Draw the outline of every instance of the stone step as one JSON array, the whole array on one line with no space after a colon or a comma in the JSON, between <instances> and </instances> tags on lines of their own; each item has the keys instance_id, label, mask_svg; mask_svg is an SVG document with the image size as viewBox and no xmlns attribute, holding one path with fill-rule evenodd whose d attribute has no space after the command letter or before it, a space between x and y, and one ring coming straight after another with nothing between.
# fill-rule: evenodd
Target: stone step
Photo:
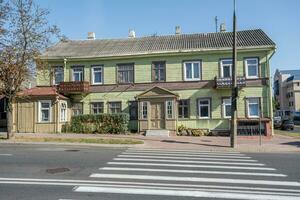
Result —
<instances>
[{"instance_id":1,"label":"stone step","mask_svg":"<svg viewBox=\"0 0 300 200\"><path fill-rule=\"evenodd\" d=\"M169 137L169 130L161 129L159 130L146 130L146 132L145 136L154 136L165 137Z\"/></svg>"}]
</instances>

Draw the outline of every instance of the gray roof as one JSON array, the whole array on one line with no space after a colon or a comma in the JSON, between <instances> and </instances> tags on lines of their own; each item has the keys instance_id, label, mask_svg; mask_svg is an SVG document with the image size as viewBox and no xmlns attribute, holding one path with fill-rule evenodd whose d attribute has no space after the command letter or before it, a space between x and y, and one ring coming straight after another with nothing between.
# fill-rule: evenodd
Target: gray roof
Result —
<instances>
[{"instance_id":1,"label":"gray roof","mask_svg":"<svg viewBox=\"0 0 300 200\"><path fill-rule=\"evenodd\" d=\"M184 52L209 50L230 49L232 45L232 32L219 32L217 33L209 33L187 34L176 35L156 36L141 37L121 39L107 39L85 40L72 40L62 41L47 50L43 53L42 57L47 59L64 58L64 57L71 58L107 57L114 56L139 55L161 53ZM239 48L250 48L271 47L275 47L275 43L260 29L254 30L237 31L237 44Z\"/></svg>"},{"instance_id":2,"label":"gray roof","mask_svg":"<svg viewBox=\"0 0 300 200\"><path fill-rule=\"evenodd\" d=\"M280 70L280 73L283 74L297 75L299 75L300 77L300 69L298 70Z\"/></svg>"}]
</instances>

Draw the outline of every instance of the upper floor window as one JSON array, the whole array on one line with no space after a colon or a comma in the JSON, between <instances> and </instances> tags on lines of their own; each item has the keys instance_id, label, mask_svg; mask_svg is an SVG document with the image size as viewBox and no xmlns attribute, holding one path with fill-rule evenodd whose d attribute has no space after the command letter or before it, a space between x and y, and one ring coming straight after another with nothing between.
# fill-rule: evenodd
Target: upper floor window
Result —
<instances>
[{"instance_id":1,"label":"upper floor window","mask_svg":"<svg viewBox=\"0 0 300 200\"><path fill-rule=\"evenodd\" d=\"M74 103L73 102L72 111L73 116L79 115L83 114L83 104L81 103Z\"/></svg>"},{"instance_id":2,"label":"upper floor window","mask_svg":"<svg viewBox=\"0 0 300 200\"><path fill-rule=\"evenodd\" d=\"M220 61L220 76L223 78L230 78L232 73L232 59L224 59Z\"/></svg>"},{"instance_id":3,"label":"upper floor window","mask_svg":"<svg viewBox=\"0 0 300 200\"><path fill-rule=\"evenodd\" d=\"M204 99L199 99L198 102L198 112L199 118L205 119L210 118L211 112L210 114L211 110L210 105L211 104L211 100L208 98L202 98Z\"/></svg>"},{"instance_id":4,"label":"upper floor window","mask_svg":"<svg viewBox=\"0 0 300 200\"><path fill-rule=\"evenodd\" d=\"M73 70L72 77L72 81L80 82L84 80L83 76L84 74L83 70L85 69L82 67L73 67L72 72Z\"/></svg>"},{"instance_id":5,"label":"upper floor window","mask_svg":"<svg viewBox=\"0 0 300 200\"><path fill-rule=\"evenodd\" d=\"M60 107L60 121L62 122L66 122L67 120L67 103L65 102L61 102Z\"/></svg>"},{"instance_id":6,"label":"upper floor window","mask_svg":"<svg viewBox=\"0 0 300 200\"><path fill-rule=\"evenodd\" d=\"M191 81L200 80L201 78L201 62L199 61L187 61L185 62L184 63L184 80L187 81Z\"/></svg>"},{"instance_id":7,"label":"upper floor window","mask_svg":"<svg viewBox=\"0 0 300 200\"><path fill-rule=\"evenodd\" d=\"M64 70L62 66L56 66L58 67L54 67L53 71L54 69L53 83L54 85L58 85L60 83L64 81Z\"/></svg>"},{"instance_id":8,"label":"upper floor window","mask_svg":"<svg viewBox=\"0 0 300 200\"><path fill-rule=\"evenodd\" d=\"M104 103L102 102L94 102L92 103L91 104L91 113L94 114L98 114L103 113L104 109Z\"/></svg>"},{"instance_id":9,"label":"upper floor window","mask_svg":"<svg viewBox=\"0 0 300 200\"><path fill-rule=\"evenodd\" d=\"M39 101L39 122L50 122L51 116L51 100L43 100Z\"/></svg>"},{"instance_id":10,"label":"upper floor window","mask_svg":"<svg viewBox=\"0 0 300 200\"><path fill-rule=\"evenodd\" d=\"M245 66L246 74L246 78L258 78L259 76L259 67L258 58L248 58L246 59L245 60Z\"/></svg>"},{"instance_id":11,"label":"upper floor window","mask_svg":"<svg viewBox=\"0 0 300 200\"><path fill-rule=\"evenodd\" d=\"M109 113L121 113L122 109L121 111L121 102L109 102Z\"/></svg>"},{"instance_id":12,"label":"upper floor window","mask_svg":"<svg viewBox=\"0 0 300 200\"><path fill-rule=\"evenodd\" d=\"M226 118L230 118L231 116L231 98L224 98L222 103L223 111L223 117Z\"/></svg>"},{"instance_id":13,"label":"upper floor window","mask_svg":"<svg viewBox=\"0 0 300 200\"><path fill-rule=\"evenodd\" d=\"M259 117L259 102L260 102L259 98L248 98L247 101L247 109L248 117L252 118L256 118Z\"/></svg>"},{"instance_id":14,"label":"upper floor window","mask_svg":"<svg viewBox=\"0 0 300 200\"><path fill-rule=\"evenodd\" d=\"M153 62L152 65L152 80L155 82L165 81L166 79L166 66L165 62Z\"/></svg>"},{"instance_id":15,"label":"upper floor window","mask_svg":"<svg viewBox=\"0 0 300 200\"><path fill-rule=\"evenodd\" d=\"M181 118L189 118L189 100L179 100L178 105L178 117Z\"/></svg>"},{"instance_id":16,"label":"upper floor window","mask_svg":"<svg viewBox=\"0 0 300 200\"><path fill-rule=\"evenodd\" d=\"M103 82L103 67L101 66L92 66L91 70L92 74L91 79L92 77L92 84L102 84Z\"/></svg>"},{"instance_id":17,"label":"upper floor window","mask_svg":"<svg viewBox=\"0 0 300 200\"><path fill-rule=\"evenodd\" d=\"M138 102L136 101L130 101L129 104L129 114L130 120L137 120L138 118Z\"/></svg>"},{"instance_id":18,"label":"upper floor window","mask_svg":"<svg viewBox=\"0 0 300 200\"><path fill-rule=\"evenodd\" d=\"M134 64L119 64L118 67L118 83L133 83L134 81Z\"/></svg>"}]
</instances>

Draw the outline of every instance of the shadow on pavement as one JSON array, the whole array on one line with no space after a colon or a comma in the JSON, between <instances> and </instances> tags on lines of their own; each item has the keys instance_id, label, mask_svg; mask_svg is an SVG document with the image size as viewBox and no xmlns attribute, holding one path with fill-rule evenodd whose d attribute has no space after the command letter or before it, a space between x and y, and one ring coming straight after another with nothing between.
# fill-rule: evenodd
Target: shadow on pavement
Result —
<instances>
[{"instance_id":1,"label":"shadow on pavement","mask_svg":"<svg viewBox=\"0 0 300 200\"><path fill-rule=\"evenodd\" d=\"M184 141L170 140L161 140L161 142L170 143L186 144L190 144L204 146L220 147L227 147L229 146L221 145L210 144L198 143L188 142ZM210 141L204 141L207 142L212 142Z\"/></svg>"},{"instance_id":2,"label":"shadow on pavement","mask_svg":"<svg viewBox=\"0 0 300 200\"><path fill-rule=\"evenodd\" d=\"M293 146L300 147L300 141L293 141L295 142L292 142L280 143L284 145L289 145Z\"/></svg>"}]
</instances>

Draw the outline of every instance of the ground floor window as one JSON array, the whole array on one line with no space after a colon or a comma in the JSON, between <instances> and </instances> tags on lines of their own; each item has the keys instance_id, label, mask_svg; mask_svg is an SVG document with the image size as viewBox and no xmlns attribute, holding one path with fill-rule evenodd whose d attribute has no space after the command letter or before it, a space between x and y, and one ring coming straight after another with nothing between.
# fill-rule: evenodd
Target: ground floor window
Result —
<instances>
[{"instance_id":1,"label":"ground floor window","mask_svg":"<svg viewBox=\"0 0 300 200\"><path fill-rule=\"evenodd\" d=\"M60 121L62 122L66 122L67 120L67 103L66 102L62 102L60 105Z\"/></svg>"},{"instance_id":2,"label":"ground floor window","mask_svg":"<svg viewBox=\"0 0 300 200\"><path fill-rule=\"evenodd\" d=\"M211 103L209 98L204 98L202 99L198 99L198 112L199 118L203 119L210 118L210 103Z\"/></svg>"},{"instance_id":3,"label":"ground floor window","mask_svg":"<svg viewBox=\"0 0 300 200\"><path fill-rule=\"evenodd\" d=\"M166 117L169 119L172 119L173 117L173 101L166 101L166 115L167 113Z\"/></svg>"},{"instance_id":4,"label":"ground floor window","mask_svg":"<svg viewBox=\"0 0 300 200\"><path fill-rule=\"evenodd\" d=\"M109 102L109 113L121 113L122 109L121 111L121 102Z\"/></svg>"},{"instance_id":5,"label":"ground floor window","mask_svg":"<svg viewBox=\"0 0 300 200\"><path fill-rule=\"evenodd\" d=\"M189 100L179 100L178 105L178 117L181 118L189 118Z\"/></svg>"},{"instance_id":6,"label":"ground floor window","mask_svg":"<svg viewBox=\"0 0 300 200\"><path fill-rule=\"evenodd\" d=\"M223 117L226 118L230 118L231 116L231 98L224 98L222 103L223 109Z\"/></svg>"},{"instance_id":7,"label":"ground floor window","mask_svg":"<svg viewBox=\"0 0 300 200\"><path fill-rule=\"evenodd\" d=\"M51 112L51 100L43 100L39 101L39 122L50 122Z\"/></svg>"},{"instance_id":8,"label":"ground floor window","mask_svg":"<svg viewBox=\"0 0 300 200\"><path fill-rule=\"evenodd\" d=\"M73 116L75 116L83 114L83 104L81 103L73 103L72 112Z\"/></svg>"},{"instance_id":9,"label":"ground floor window","mask_svg":"<svg viewBox=\"0 0 300 200\"><path fill-rule=\"evenodd\" d=\"M104 109L104 103L102 102L94 102L92 103L91 104L91 113L94 114L98 114L103 113Z\"/></svg>"},{"instance_id":10,"label":"ground floor window","mask_svg":"<svg viewBox=\"0 0 300 200\"><path fill-rule=\"evenodd\" d=\"M130 120L137 120L138 118L138 105L137 101L133 101L129 102L129 110Z\"/></svg>"},{"instance_id":11,"label":"ground floor window","mask_svg":"<svg viewBox=\"0 0 300 200\"><path fill-rule=\"evenodd\" d=\"M143 119L147 119L148 117L148 103L146 102L141 102L141 118Z\"/></svg>"},{"instance_id":12,"label":"ground floor window","mask_svg":"<svg viewBox=\"0 0 300 200\"><path fill-rule=\"evenodd\" d=\"M254 118L259 117L259 102L260 102L259 98L248 98L247 101L247 109L248 117L250 117Z\"/></svg>"}]
</instances>

